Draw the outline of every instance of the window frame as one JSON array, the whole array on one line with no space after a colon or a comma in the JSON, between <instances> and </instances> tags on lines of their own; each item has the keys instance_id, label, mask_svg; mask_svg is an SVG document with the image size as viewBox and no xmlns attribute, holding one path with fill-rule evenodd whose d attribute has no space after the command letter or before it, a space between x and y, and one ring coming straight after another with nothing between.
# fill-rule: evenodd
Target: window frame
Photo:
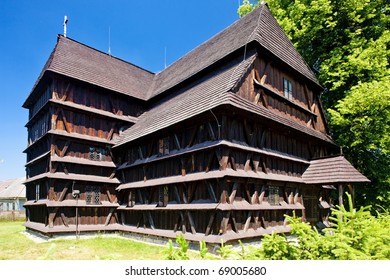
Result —
<instances>
[{"instance_id":1,"label":"window frame","mask_svg":"<svg viewBox=\"0 0 390 280\"><path fill-rule=\"evenodd\" d=\"M283 87L284 97L288 99L289 100L293 100L293 85L291 80L285 77L283 79Z\"/></svg>"}]
</instances>

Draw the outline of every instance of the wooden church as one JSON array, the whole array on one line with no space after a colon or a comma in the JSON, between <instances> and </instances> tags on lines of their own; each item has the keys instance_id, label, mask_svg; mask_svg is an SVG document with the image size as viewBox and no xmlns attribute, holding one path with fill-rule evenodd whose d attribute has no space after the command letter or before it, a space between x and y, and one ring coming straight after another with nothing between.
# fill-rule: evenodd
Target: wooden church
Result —
<instances>
[{"instance_id":1,"label":"wooden church","mask_svg":"<svg viewBox=\"0 0 390 280\"><path fill-rule=\"evenodd\" d=\"M269 10L268 5L264 4L193 50L160 73L153 73L63 36L59 36L55 47L23 106L29 110L26 172L27 178L26 229L48 235L65 233L102 232L113 231L167 238L183 233L187 240L215 243L257 238L265 233L290 231L283 215L295 213L313 224L328 226L327 218L331 207L330 191L338 188L341 194L344 186L367 181L340 153L340 149L329 136L325 117L319 97L322 89L313 73L293 46Z\"/></svg>"}]
</instances>

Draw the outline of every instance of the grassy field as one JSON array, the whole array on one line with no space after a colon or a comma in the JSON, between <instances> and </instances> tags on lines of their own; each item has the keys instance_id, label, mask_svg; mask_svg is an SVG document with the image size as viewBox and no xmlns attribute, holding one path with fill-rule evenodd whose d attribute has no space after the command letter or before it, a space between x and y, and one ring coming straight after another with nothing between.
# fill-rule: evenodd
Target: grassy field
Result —
<instances>
[{"instance_id":1,"label":"grassy field","mask_svg":"<svg viewBox=\"0 0 390 280\"><path fill-rule=\"evenodd\" d=\"M38 243L34 241L26 236L22 221L10 222L12 221L0 221L0 260L37 260L42 259L65 260L159 260L163 258L163 253L164 247L137 242L132 240L118 237L110 237L98 236L93 238L83 239L64 239Z\"/></svg>"}]
</instances>

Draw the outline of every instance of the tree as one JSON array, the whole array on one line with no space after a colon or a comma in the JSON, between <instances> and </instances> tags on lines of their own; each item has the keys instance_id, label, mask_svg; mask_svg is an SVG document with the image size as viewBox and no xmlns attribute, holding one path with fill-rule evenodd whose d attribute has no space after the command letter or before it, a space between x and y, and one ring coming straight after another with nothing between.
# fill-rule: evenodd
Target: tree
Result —
<instances>
[{"instance_id":1,"label":"tree","mask_svg":"<svg viewBox=\"0 0 390 280\"><path fill-rule=\"evenodd\" d=\"M390 174L389 129L390 125L389 104L389 89L390 33L388 29L390 22L390 3L386 0L267 0L268 6L297 49L316 74L319 81L325 88L321 98L330 118L329 124L332 136L344 149L346 156L363 174L367 175L372 182L369 187L361 189L360 197L366 199L365 204L374 204L390 205ZM241 17L259 5L259 1L244 0L238 11Z\"/></svg>"},{"instance_id":2,"label":"tree","mask_svg":"<svg viewBox=\"0 0 390 280\"><path fill-rule=\"evenodd\" d=\"M351 88L346 97L338 102L334 109L329 109L330 119L335 137L336 142L342 146L349 159L355 167L364 172L364 174L372 180L371 184L365 186L357 189L357 203L362 205L368 202L374 205L381 205L386 208L390 209L390 86L390 75L381 80L364 83L361 82L357 85Z\"/></svg>"},{"instance_id":3,"label":"tree","mask_svg":"<svg viewBox=\"0 0 390 280\"><path fill-rule=\"evenodd\" d=\"M294 44L297 49L318 76L319 81L325 88L322 99L326 108L334 108L338 100L342 99L350 88L359 82L367 82L380 79L390 74L388 66L390 58L389 48L390 44L390 33L388 29L390 22L390 11L388 1L384 0L297 0L293 1L283 0L268 0L267 2L273 14ZM253 4L248 0L244 0L238 11L241 17L259 5L259 0Z\"/></svg>"}]
</instances>

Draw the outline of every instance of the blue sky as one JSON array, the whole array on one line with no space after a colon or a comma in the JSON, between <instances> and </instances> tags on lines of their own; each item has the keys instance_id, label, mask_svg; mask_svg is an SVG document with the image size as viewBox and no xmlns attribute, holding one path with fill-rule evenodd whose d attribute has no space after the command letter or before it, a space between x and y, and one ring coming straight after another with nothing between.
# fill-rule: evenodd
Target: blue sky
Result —
<instances>
[{"instance_id":1,"label":"blue sky","mask_svg":"<svg viewBox=\"0 0 390 280\"><path fill-rule=\"evenodd\" d=\"M44 65L56 43L57 34L63 34L63 16L68 15L67 36L101 51L108 52L110 32L110 47L112 55L154 72L158 72L164 68L166 48L166 61L168 65L237 20L238 0L199 0L195 1L165 0L136 1L130 0L96 1L88 0L45 1L17 0L0 0L0 92L1 96L0 109L0 181L25 176L25 165L26 157L23 151L27 146L27 131L25 126L28 116L27 110L20 107L31 90Z\"/></svg>"}]
</instances>

